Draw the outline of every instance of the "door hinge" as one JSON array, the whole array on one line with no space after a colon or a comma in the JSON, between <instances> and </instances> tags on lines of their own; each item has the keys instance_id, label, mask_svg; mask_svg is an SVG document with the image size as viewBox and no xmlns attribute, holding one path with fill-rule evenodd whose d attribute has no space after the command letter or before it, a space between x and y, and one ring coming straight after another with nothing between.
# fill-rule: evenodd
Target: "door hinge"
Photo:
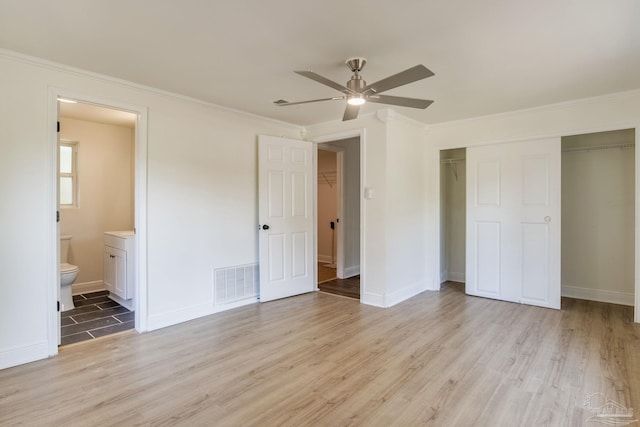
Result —
<instances>
[{"instance_id":1,"label":"door hinge","mask_svg":"<svg viewBox=\"0 0 640 427\"><path fill-rule=\"evenodd\" d=\"M60 301L57 301L57 312L60 312Z\"/></svg>"},{"instance_id":2,"label":"door hinge","mask_svg":"<svg viewBox=\"0 0 640 427\"><path fill-rule=\"evenodd\" d=\"M56 211L56 221L57 223L60 222L60 211Z\"/></svg>"},{"instance_id":3,"label":"door hinge","mask_svg":"<svg viewBox=\"0 0 640 427\"><path fill-rule=\"evenodd\" d=\"M57 131L59 134L60 130L60 123L61 122L57 121Z\"/></svg>"}]
</instances>

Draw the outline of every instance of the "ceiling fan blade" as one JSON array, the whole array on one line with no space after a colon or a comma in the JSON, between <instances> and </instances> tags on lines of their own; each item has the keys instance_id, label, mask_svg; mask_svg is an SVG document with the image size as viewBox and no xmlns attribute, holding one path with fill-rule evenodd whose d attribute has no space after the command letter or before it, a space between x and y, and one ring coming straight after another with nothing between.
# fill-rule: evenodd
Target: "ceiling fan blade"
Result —
<instances>
[{"instance_id":1,"label":"ceiling fan blade","mask_svg":"<svg viewBox=\"0 0 640 427\"><path fill-rule=\"evenodd\" d=\"M356 119L358 116L359 111L360 107L359 105L355 105L347 104L344 114L343 119L343 121L346 121Z\"/></svg>"},{"instance_id":2,"label":"ceiling fan blade","mask_svg":"<svg viewBox=\"0 0 640 427\"><path fill-rule=\"evenodd\" d=\"M351 94L354 92L345 86L341 85L315 73L312 71L294 71L298 74L330 87L335 89L346 94Z\"/></svg>"},{"instance_id":3,"label":"ceiling fan blade","mask_svg":"<svg viewBox=\"0 0 640 427\"><path fill-rule=\"evenodd\" d=\"M366 86L361 92L367 95L375 93L380 93L403 85L429 77L433 76L435 74L422 65L416 65L416 66Z\"/></svg>"},{"instance_id":4,"label":"ceiling fan blade","mask_svg":"<svg viewBox=\"0 0 640 427\"><path fill-rule=\"evenodd\" d=\"M425 109L435 101L411 98L393 96L385 95L375 95L367 97L368 102L378 103L401 106L414 108Z\"/></svg>"},{"instance_id":5,"label":"ceiling fan blade","mask_svg":"<svg viewBox=\"0 0 640 427\"><path fill-rule=\"evenodd\" d=\"M310 100L294 102L279 102L277 101L273 103L277 105L278 106L287 106L303 104L310 103L325 101L334 100L339 100L346 99L343 97L333 97L331 98L326 98Z\"/></svg>"}]
</instances>

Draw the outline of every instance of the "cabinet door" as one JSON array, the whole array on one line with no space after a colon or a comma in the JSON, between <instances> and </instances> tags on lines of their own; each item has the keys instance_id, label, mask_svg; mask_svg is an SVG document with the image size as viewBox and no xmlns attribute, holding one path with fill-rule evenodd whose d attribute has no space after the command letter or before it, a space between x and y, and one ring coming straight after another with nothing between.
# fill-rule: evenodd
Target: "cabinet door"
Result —
<instances>
[{"instance_id":1,"label":"cabinet door","mask_svg":"<svg viewBox=\"0 0 640 427\"><path fill-rule=\"evenodd\" d=\"M109 247L105 247L103 254L103 266L104 270L103 277L103 282L106 288L110 292L115 292L116 270L116 260L113 254L109 251Z\"/></svg>"},{"instance_id":2,"label":"cabinet door","mask_svg":"<svg viewBox=\"0 0 640 427\"><path fill-rule=\"evenodd\" d=\"M104 246L104 282L106 289L126 300L127 281L126 271L126 252L109 246Z\"/></svg>"}]
</instances>

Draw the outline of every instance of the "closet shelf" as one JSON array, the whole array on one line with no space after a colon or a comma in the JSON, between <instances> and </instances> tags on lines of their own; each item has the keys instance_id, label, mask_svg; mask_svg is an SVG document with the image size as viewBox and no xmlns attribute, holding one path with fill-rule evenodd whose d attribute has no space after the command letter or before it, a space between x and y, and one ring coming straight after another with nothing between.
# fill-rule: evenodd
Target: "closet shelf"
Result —
<instances>
[{"instance_id":1,"label":"closet shelf","mask_svg":"<svg viewBox=\"0 0 640 427\"><path fill-rule=\"evenodd\" d=\"M593 146L588 146L567 148L562 150L562 152L581 152L598 151L614 149L618 149L633 148L635 147L635 143L625 143L621 144L612 144Z\"/></svg>"}]
</instances>

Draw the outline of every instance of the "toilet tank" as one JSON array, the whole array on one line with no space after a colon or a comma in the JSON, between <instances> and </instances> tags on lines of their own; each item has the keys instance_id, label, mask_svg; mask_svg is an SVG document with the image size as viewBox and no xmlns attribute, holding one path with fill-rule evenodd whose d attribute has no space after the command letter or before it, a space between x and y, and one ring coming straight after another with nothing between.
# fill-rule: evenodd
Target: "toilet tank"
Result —
<instances>
[{"instance_id":1,"label":"toilet tank","mask_svg":"<svg viewBox=\"0 0 640 427\"><path fill-rule=\"evenodd\" d=\"M68 261L69 246L72 236L70 235L61 235L60 238L60 263L67 263Z\"/></svg>"}]
</instances>

